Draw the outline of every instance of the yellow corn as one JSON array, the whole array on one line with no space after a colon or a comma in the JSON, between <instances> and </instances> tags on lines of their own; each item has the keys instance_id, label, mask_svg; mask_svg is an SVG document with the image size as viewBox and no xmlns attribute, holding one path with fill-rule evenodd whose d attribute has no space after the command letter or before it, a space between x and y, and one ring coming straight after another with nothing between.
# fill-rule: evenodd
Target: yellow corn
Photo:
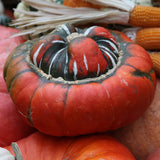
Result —
<instances>
[{"instance_id":1,"label":"yellow corn","mask_svg":"<svg viewBox=\"0 0 160 160\"><path fill-rule=\"evenodd\" d=\"M139 30L138 30L136 34L136 41L135 39L136 43L137 43L146 49L149 50L158 49L156 50L160 49L160 28L144 28Z\"/></svg>"},{"instance_id":2,"label":"yellow corn","mask_svg":"<svg viewBox=\"0 0 160 160\"><path fill-rule=\"evenodd\" d=\"M130 12L130 17L129 24L133 26L144 27L160 27L160 8L156 7L144 6L136 5L131 13Z\"/></svg>"},{"instance_id":3,"label":"yellow corn","mask_svg":"<svg viewBox=\"0 0 160 160\"><path fill-rule=\"evenodd\" d=\"M149 54L152 60L153 64L153 68L155 71L157 76L160 77L160 52L150 52Z\"/></svg>"}]
</instances>

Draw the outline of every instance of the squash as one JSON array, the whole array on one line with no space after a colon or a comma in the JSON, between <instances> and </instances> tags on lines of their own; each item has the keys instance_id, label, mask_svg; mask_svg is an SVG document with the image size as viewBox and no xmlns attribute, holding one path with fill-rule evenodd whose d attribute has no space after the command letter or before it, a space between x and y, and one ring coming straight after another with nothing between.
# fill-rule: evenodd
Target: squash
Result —
<instances>
[{"instance_id":1,"label":"squash","mask_svg":"<svg viewBox=\"0 0 160 160\"><path fill-rule=\"evenodd\" d=\"M126 125L134 121L141 116L150 104L153 98L156 85L156 78L152 62L147 52L141 47L133 42L122 33L115 31L110 31L105 28L97 26L93 26L85 29L76 28L71 25L68 24L60 26L53 31L53 33L39 39L28 41L19 46L11 53L6 62L4 70L4 77L9 92L13 101L16 105L18 111L26 122L44 133L56 136L73 136L106 131L116 129Z\"/></svg>"},{"instance_id":2,"label":"squash","mask_svg":"<svg viewBox=\"0 0 160 160\"><path fill-rule=\"evenodd\" d=\"M160 28L156 27L152 28L126 28L122 30L128 37L136 43L143 47L143 48L147 50L151 58L153 63L153 67L155 71L157 76L159 77L160 75L160 51L159 53L160 48L159 44L160 40Z\"/></svg>"},{"instance_id":3,"label":"squash","mask_svg":"<svg viewBox=\"0 0 160 160\"><path fill-rule=\"evenodd\" d=\"M35 130L29 126L25 123L24 123L17 112L14 104L11 99L9 94L8 93L7 88L5 82L3 78L3 68L6 60L10 52L16 47L25 41L22 37L10 38L10 36L18 32L19 31L15 29L2 26L0 26L0 33L1 31L0 38L0 119L1 123L0 124L0 146L3 147L9 145L12 141L16 141L30 134Z\"/></svg>"},{"instance_id":4,"label":"squash","mask_svg":"<svg viewBox=\"0 0 160 160\"><path fill-rule=\"evenodd\" d=\"M160 113L160 79L157 79L157 86L154 99L152 103L147 110L143 115L143 116L133 123L125 127L118 130L113 133L114 137L115 137L122 143L130 149L130 150L135 156L137 160L146 160L147 156L149 156L152 152L158 148L160 148L160 123L160 117L159 119Z\"/></svg>"},{"instance_id":5,"label":"squash","mask_svg":"<svg viewBox=\"0 0 160 160\"><path fill-rule=\"evenodd\" d=\"M112 137L105 134L99 135L94 135L70 138L59 138L46 135L42 134L43 133L36 132L26 138L22 139L15 143L12 143L12 146L5 147L5 150L6 149L16 156L17 159L18 160L22 159L25 160L79 160L110 160L108 159L117 160L135 160L135 159L128 149L124 146L120 144L117 140Z\"/></svg>"}]
</instances>

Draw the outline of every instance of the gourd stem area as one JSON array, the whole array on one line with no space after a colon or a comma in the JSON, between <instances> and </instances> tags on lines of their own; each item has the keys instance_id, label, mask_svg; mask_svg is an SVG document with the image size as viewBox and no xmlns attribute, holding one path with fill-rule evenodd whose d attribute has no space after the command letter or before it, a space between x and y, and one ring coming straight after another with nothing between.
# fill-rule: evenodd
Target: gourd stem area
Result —
<instances>
[{"instance_id":1,"label":"gourd stem area","mask_svg":"<svg viewBox=\"0 0 160 160\"><path fill-rule=\"evenodd\" d=\"M42 70L47 74L55 78L61 77L65 80L70 81L81 80L81 79L97 77L107 72L111 69L115 67L118 62L119 55L119 51L117 43L115 39L107 29L100 27L93 26L87 29L82 29L76 28L70 25L66 24L59 27L50 35L50 37L37 43L33 48L31 54L31 59L34 64L35 65Z\"/></svg>"},{"instance_id":2,"label":"gourd stem area","mask_svg":"<svg viewBox=\"0 0 160 160\"><path fill-rule=\"evenodd\" d=\"M16 160L23 160L23 158L20 150L16 142L12 142L11 145L15 155Z\"/></svg>"}]
</instances>

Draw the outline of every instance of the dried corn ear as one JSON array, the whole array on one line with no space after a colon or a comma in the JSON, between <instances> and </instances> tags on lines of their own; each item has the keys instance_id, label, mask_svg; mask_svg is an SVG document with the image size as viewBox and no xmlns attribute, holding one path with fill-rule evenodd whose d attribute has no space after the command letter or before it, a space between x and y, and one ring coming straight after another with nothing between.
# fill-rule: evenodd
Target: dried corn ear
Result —
<instances>
[{"instance_id":1,"label":"dried corn ear","mask_svg":"<svg viewBox=\"0 0 160 160\"><path fill-rule=\"evenodd\" d=\"M153 68L155 71L157 76L160 77L160 52L151 52L149 53L153 63Z\"/></svg>"},{"instance_id":2,"label":"dried corn ear","mask_svg":"<svg viewBox=\"0 0 160 160\"><path fill-rule=\"evenodd\" d=\"M136 36L136 41L135 39L136 43L137 43L146 49L150 50L159 49L160 49L160 28L143 28L145 29L141 29L137 31Z\"/></svg>"},{"instance_id":3,"label":"dried corn ear","mask_svg":"<svg viewBox=\"0 0 160 160\"><path fill-rule=\"evenodd\" d=\"M144 27L160 27L160 8L156 7L144 6L136 5L131 13L130 12L130 17L129 24L133 26Z\"/></svg>"}]
</instances>

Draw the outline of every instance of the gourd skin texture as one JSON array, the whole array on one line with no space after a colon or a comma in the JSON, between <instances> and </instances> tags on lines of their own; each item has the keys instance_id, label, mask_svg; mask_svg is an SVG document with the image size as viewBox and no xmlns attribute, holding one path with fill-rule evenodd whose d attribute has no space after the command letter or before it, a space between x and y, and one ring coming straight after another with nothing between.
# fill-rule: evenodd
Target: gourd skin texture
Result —
<instances>
[{"instance_id":1,"label":"gourd skin texture","mask_svg":"<svg viewBox=\"0 0 160 160\"><path fill-rule=\"evenodd\" d=\"M100 27L89 28L89 40L97 39L96 43L102 45L98 40L102 37L102 40L111 39L110 42L113 47L114 42L119 47L118 50L120 51L117 63L113 68L107 68L106 73L102 72L98 77L85 78L85 69L81 70L78 66L77 70L71 60L76 61L76 53L72 52L77 47L67 50L68 54L72 55L68 65L73 64L73 73L68 66L69 79L65 80L57 77L55 78L45 73L35 65L38 61L34 65L31 60L32 54L36 46L47 40L48 43L44 43L45 48L39 54L41 55L45 49L48 50L49 39L56 35L64 37L64 33L65 29L62 27L64 31L59 33L59 28L50 35L44 39L29 41L16 48L7 59L4 71L4 77L6 81L7 87L14 102L25 121L44 133L56 136L72 136L106 131L115 129L127 125L140 117L150 104L153 98L156 84L156 79L155 74L152 68L153 66L151 59L145 50L141 47L133 42L122 33L115 31L109 31ZM94 50L85 50L89 45L82 44L81 48L84 48L85 53L93 54ZM92 64L88 71L91 71L91 75L93 75L92 69L94 68L94 64L88 61L94 57L92 56L87 59L87 62ZM107 66L104 61L104 65L100 66L100 70L105 68ZM85 63L82 64L82 60L77 65L84 67ZM77 40L69 42L67 40L67 45L69 45ZM64 67L60 65L56 69L61 69ZM77 45L81 45L81 41L77 41ZM41 59L45 62L49 57ZM73 28L69 26L69 30L72 30ZM97 62L96 67L98 66L99 62ZM60 62L64 58L60 58ZM69 80L71 76L73 79ZM109 44L108 46L113 49ZM63 72L57 72L61 74ZM46 72L46 67L44 67Z\"/></svg>"},{"instance_id":2,"label":"gourd skin texture","mask_svg":"<svg viewBox=\"0 0 160 160\"><path fill-rule=\"evenodd\" d=\"M42 160L46 159L47 160L101 160L111 160L109 159L116 160L136 160L133 156L125 146L121 145L118 141L113 138L109 136L104 134L100 135L92 135L73 138L58 138L50 136L45 135L41 133L38 132L33 134L26 138L22 139L21 140L17 142L17 144L21 152L21 154L24 160L36 160L34 159ZM13 151L11 147L12 146L9 146L5 148L8 150L14 155Z\"/></svg>"},{"instance_id":3,"label":"gourd skin texture","mask_svg":"<svg viewBox=\"0 0 160 160\"><path fill-rule=\"evenodd\" d=\"M17 29L1 26L0 27L0 74L0 122L1 120L0 127L0 147L3 147L11 144L11 142L16 141L31 134L35 130L24 122L21 118L17 112L16 108L9 94L8 93L7 88L5 82L3 78L3 70L5 63L6 60L11 51L19 45L25 41L22 37L18 37L10 38L12 35L18 33L18 31Z\"/></svg>"},{"instance_id":4,"label":"gourd skin texture","mask_svg":"<svg viewBox=\"0 0 160 160\"><path fill-rule=\"evenodd\" d=\"M131 151L134 155L136 159L137 160L148 160L147 157L153 152L157 149L160 148L160 135L159 137L160 129L160 117L159 119L160 113L160 78L157 78L157 84L155 93L154 98L151 104L144 114L137 120L133 123L125 127L119 129L113 132L112 135L117 139ZM160 155L160 152L157 152L157 155ZM157 156L158 158L154 160L158 160L159 157Z\"/></svg>"}]
</instances>

